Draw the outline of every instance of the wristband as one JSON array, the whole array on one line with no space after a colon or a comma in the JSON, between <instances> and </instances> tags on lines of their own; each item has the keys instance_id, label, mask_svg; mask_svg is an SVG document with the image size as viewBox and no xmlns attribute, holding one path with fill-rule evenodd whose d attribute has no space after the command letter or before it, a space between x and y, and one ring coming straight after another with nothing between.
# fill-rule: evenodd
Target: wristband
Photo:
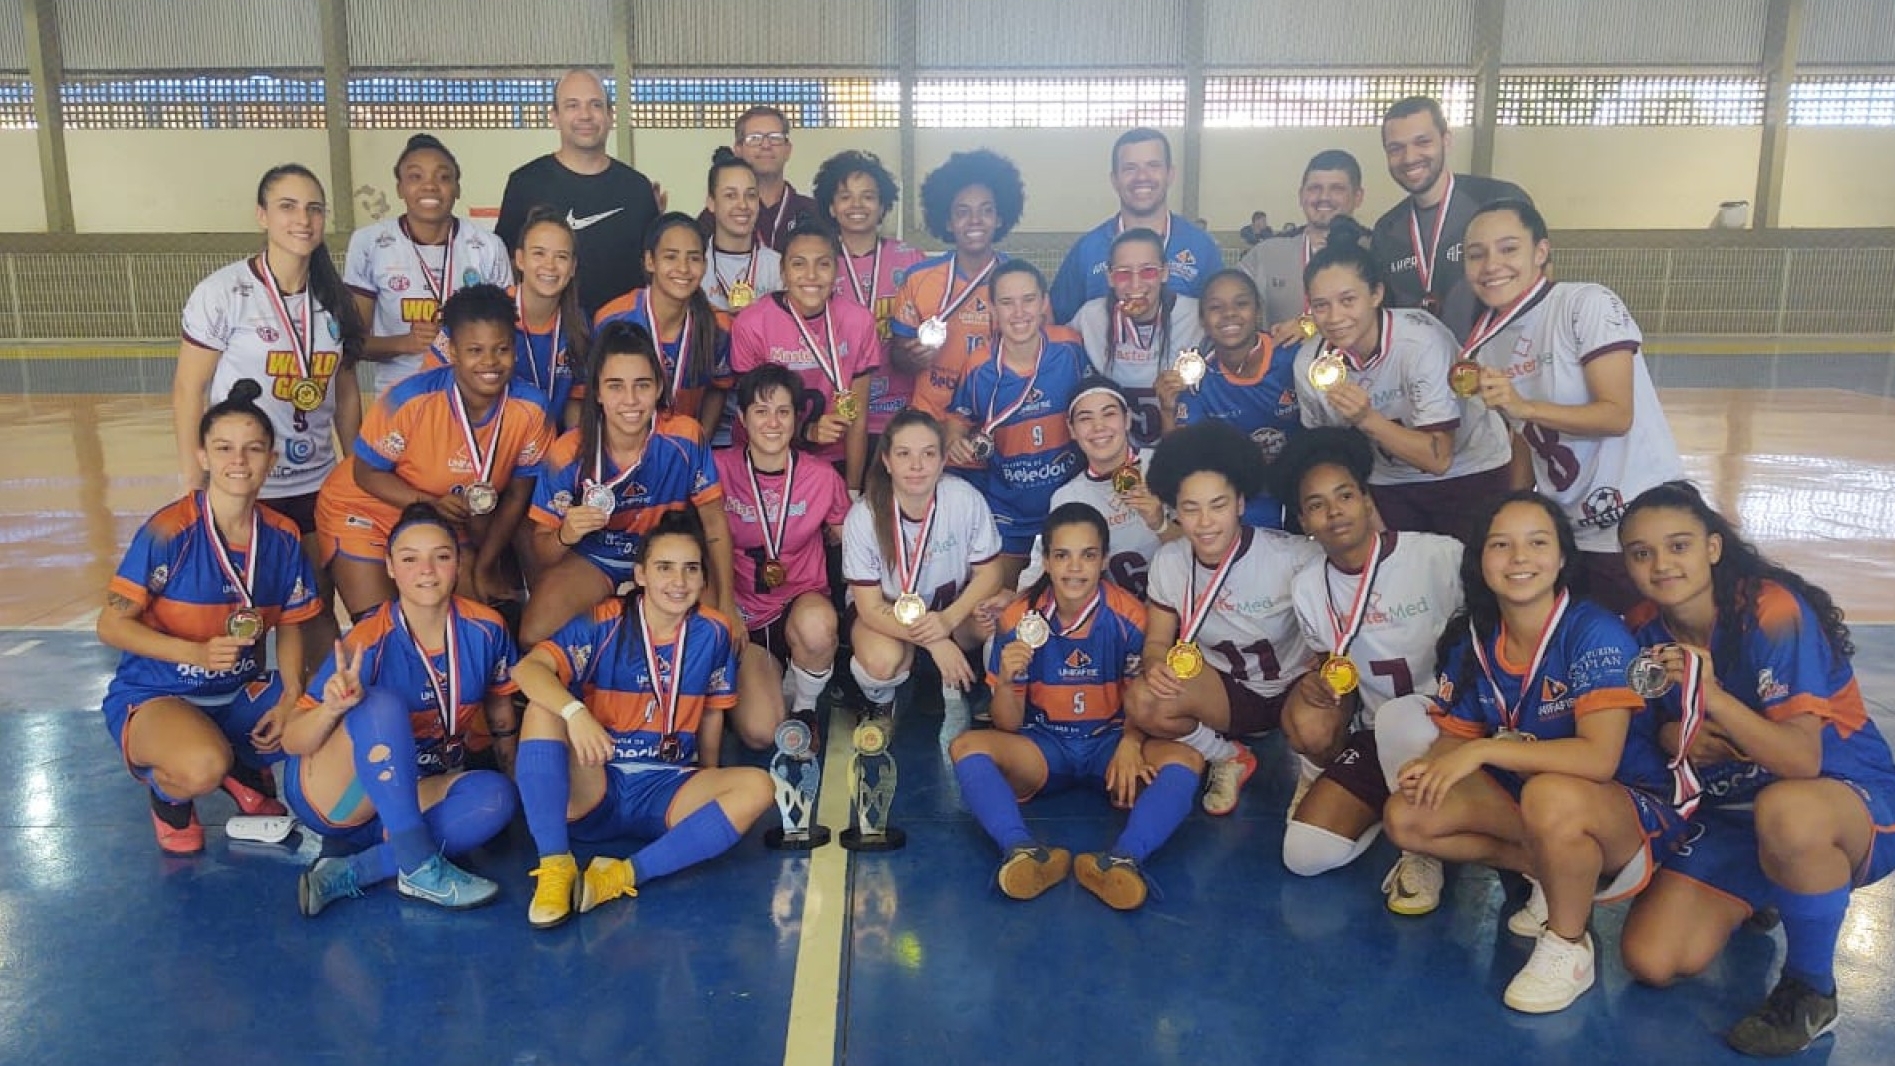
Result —
<instances>
[{"instance_id":1,"label":"wristband","mask_svg":"<svg viewBox=\"0 0 1895 1066\"><path fill-rule=\"evenodd\" d=\"M562 719L568 722L572 721L575 716L586 710L586 705L580 700L574 699L561 708L557 712Z\"/></svg>"}]
</instances>

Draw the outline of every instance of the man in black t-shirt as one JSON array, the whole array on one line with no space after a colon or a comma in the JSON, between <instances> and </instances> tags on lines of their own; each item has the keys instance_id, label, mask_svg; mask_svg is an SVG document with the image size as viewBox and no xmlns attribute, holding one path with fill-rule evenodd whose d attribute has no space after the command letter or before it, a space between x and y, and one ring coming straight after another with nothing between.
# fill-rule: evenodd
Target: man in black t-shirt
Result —
<instances>
[{"instance_id":1,"label":"man in black t-shirt","mask_svg":"<svg viewBox=\"0 0 1895 1066\"><path fill-rule=\"evenodd\" d=\"M1439 102L1418 95L1395 102L1384 115L1382 134L1389 175L1409 194L1375 222L1370 248L1385 272L1387 307L1424 307L1465 339L1478 305L1465 284L1461 251L1466 225L1480 207L1499 199L1530 199L1514 183L1450 172L1446 161L1453 142Z\"/></svg>"},{"instance_id":2,"label":"man in black t-shirt","mask_svg":"<svg viewBox=\"0 0 1895 1066\"><path fill-rule=\"evenodd\" d=\"M605 141L613 126L613 112L601 80L589 71L573 70L557 83L550 118L560 137L560 149L515 169L507 181L496 230L510 251L516 247L524 219L531 208L541 204L561 212L576 236L580 303L589 316L611 299L646 283L642 249L647 228L661 211L656 190L646 175L606 154Z\"/></svg>"}]
</instances>

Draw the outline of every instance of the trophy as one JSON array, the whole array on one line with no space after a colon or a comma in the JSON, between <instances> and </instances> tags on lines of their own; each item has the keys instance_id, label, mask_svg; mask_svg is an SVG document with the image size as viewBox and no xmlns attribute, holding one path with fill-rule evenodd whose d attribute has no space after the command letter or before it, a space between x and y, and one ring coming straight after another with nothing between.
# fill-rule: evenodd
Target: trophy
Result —
<instances>
[{"instance_id":1,"label":"trophy","mask_svg":"<svg viewBox=\"0 0 1895 1066\"><path fill-rule=\"evenodd\" d=\"M896 763L889 749L889 724L883 719L871 718L858 723L853 735L855 751L851 761L851 776L853 791L853 825L840 833L840 842L844 848L854 851L889 851L905 847L906 832L887 824L897 781Z\"/></svg>"},{"instance_id":2,"label":"trophy","mask_svg":"<svg viewBox=\"0 0 1895 1066\"><path fill-rule=\"evenodd\" d=\"M805 851L820 847L829 842L832 831L819 824L813 824L821 774L814 749L814 733L806 722L791 717L778 726L775 735L776 750L769 767L781 820L781 827L765 830L764 839L765 846L776 850Z\"/></svg>"}]
</instances>

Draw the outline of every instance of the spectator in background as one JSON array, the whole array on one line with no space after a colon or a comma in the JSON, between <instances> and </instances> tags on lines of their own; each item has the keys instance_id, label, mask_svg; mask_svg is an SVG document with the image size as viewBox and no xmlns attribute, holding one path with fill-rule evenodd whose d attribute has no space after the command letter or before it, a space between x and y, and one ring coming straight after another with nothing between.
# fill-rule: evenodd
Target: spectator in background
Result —
<instances>
[{"instance_id":1,"label":"spectator in background","mask_svg":"<svg viewBox=\"0 0 1895 1066\"><path fill-rule=\"evenodd\" d=\"M1240 238L1248 246L1253 246L1270 236L1272 233L1266 212L1260 210L1252 213L1250 223L1240 230Z\"/></svg>"},{"instance_id":2,"label":"spectator in background","mask_svg":"<svg viewBox=\"0 0 1895 1066\"><path fill-rule=\"evenodd\" d=\"M755 225L757 238L767 248L780 252L795 219L804 214L820 217L816 201L796 191L784 177L784 170L793 153L789 120L783 111L773 106L759 105L747 109L736 122L732 147L738 157L747 162L756 175L760 206ZM713 224L709 209L699 215L699 225L709 233Z\"/></svg>"},{"instance_id":3,"label":"spectator in background","mask_svg":"<svg viewBox=\"0 0 1895 1066\"><path fill-rule=\"evenodd\" d=\"M588 320L611 298L646 285L643 255L645 230L661 211L658 190L643 173L607 155L604 141L613 127L613 111L601 79L587 70L572 70L557 81L549 117L561 140L558 150L519 167L508 178L495 231L510 252L517 251L527 214L537 204L561 214L576 238L579 302Z\"/></svg>"}]
</instances>

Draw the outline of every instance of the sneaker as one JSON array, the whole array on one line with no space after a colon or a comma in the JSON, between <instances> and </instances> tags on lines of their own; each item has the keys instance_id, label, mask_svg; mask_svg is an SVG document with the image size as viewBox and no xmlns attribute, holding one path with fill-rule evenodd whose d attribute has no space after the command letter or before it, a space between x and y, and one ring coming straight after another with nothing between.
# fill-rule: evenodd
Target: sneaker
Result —
<instances>
[{"instance_id":1,"label":"sneaker","mask_svg":"<svg viewBox=\"0 0 1895 1066\"><path fill-rule=\"evenodd\" d=\"M317 917L331 902L346 897L360 898L364 893L358 883L354 868L346 858L326 857L317 860L301 874L298 884L299 911L306 917Z\"/></svg>"},{"instance_id":2,"label":"sneaker","mask_svg":"<svg viewBox=\"0 0 1895 1066\"><path fill-rule=\"evenodd\" d=\"M1439 906L1444 880L1443 866L1438 858L1417 853L1404 851L1386 876L1382 884L1388 911L1405 916L1422 916L1430 913Z\"/></svg>"},{"instance_id":3,"label":"sneaker","mask_svg":"<svg viewBox=\"0 0 1895 1066\"><path fill-rule=\"evenodd\" d=\"M280 817L289 813L286 807L276 797L275 785L268 772L236 764L222 782L221 789L232 798L242 815Z\"/></svg>"},{"instance_id":4,"label":"sneaker","mask_svg":"<svg viewBox=\"0 0 1895 1066\"><path fill-rule=\"evenodd\" d=\"M495 882L471 873L453 864L440 854L436 854L414 872L400 874L397 879L397 891L403 896L420 900L451 910L468 909L492 902L499 894L499 887Z\"/></svg>"},{"instance_id":5,"label":"sneaker","mask_svg":"<svg viewBox=\"0 0 1895 1066\"><path fill-rule=\"evenodd\" d=\"M997 877L1000 889L1008 897L1017 900L1029 900L1037 897L1067 877L1071 864L1070 852L1062 848L1049 848L1042 846L1021 846L1011 849L1000 866Z\"/></svg>"},{"instance_id":6,"label":"sneaker","mask_svg":"<svg viewBox=\"0 0 1895 1066\"><path fill-rule=\"evenodd\" d=\"M159 847L164 854L179 857L195 856L205 851L205 836L203 828L197 817L194 802L172 803L160 798L155 791L149 795L154 830Z\"/></svg>"},{"instance_id":7,"label":"sneaker","mask_svg":"<svg viewBox=\"0 0 1895 1066\"><path fill-rule=\"evenodd\" d=\"M530 926L536 929L548 929L560 925L568 919L576 902L578 870L574 857L569 853L542 858L538 867L529 873L537 880L528 914Z\"/></svg>"},{"instance_id":8,"label":"sneaker","mask_svg":"<svg viewBox=\"0 0 1895 1066\"><path fill-rule=\"evenodd\" d=\"M1135 861L1127 857L1093 853L1086 853L1077 858L1074 869L1075 876L1083 887L1115 910L1128 911L1137 909L1145 903L1149 892L1148 883Z\"/></svg>"},{"instance_id":9,"label":"sneaker","mask_svg":"<svg viewBox=\"0 0 1895 1066\"><path fill-rule=\"evenodd\" d=\"M1739 1021L1726 1035L1728 1045L1743 1054L1762 1057L1780 1057L1800 1052L1834 1028L1838 1019L1838 1001L1835 995L1823 995L1798 978L1785 973L1760 1008Z\"/></svg>"},{"instance_id":10,"label":"sneaker","mask_svg":"<svg viewBox=\"0 0 1895 1066\"><path fill-rule=\"evenodd\" d=\"M628 860L594 857L584 872L578 909L582 913L589 912L604 903L623 897L636 897L635 873Z\"/></svg>"},{"instance_id":11,"label":"sneaker","mask_svg":"<svg viewBox=\"0 0 1895 1066\"><path fill-rule=\"evenodd\" d=\"M1237 806L1241 789L1256 771L1258 763L1254 753L1246 746L1237 744L1238 754L1231 759L1212 762L1206 772L1207 788L1202 799L1202 808L1208 815L1225 816L1231 814Z\"/></svg>"},{"instance_id":12,"label":"sneaker","mask_svg":"<svg viewBox=\"0 0 1895 1066\"><path fill-rule=\"evenodd\" d=\"M1562 1011L1593 985L1595 979L1593 943L1589 931L1576 943L1568 941L1549 929L1544 929L1540 934L1531 957L1506 988L1503 1000L1508 1007L1524 1013L1542 1014Z\"/></svg>"},{"instance_id":13,"label":"sneaker","mask_svg":"<svg viewBox=\"0 0 1895 1066\"><path fill-rule=\"evenodd\" d=\"M1547 905L1543 889L1538 881L1528 876L1527 881L1531 889L1529 896L1523 906L1511 914L1506 924L1508 931L1517 936L1535 938L1539 936L1548 919Z\"/></svg>"}]
</instances>

